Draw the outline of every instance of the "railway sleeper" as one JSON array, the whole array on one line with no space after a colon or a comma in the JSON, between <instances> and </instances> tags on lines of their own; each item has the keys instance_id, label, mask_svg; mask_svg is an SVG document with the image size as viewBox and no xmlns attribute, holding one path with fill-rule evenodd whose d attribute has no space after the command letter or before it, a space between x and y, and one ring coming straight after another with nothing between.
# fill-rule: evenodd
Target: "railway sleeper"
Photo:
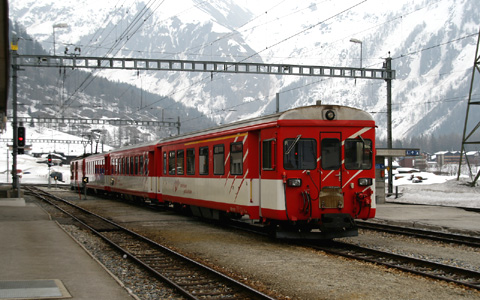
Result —
<instances>
[{"instance_id":1,"label":"railway sleeper","mask_svg":"<svg viewBox=\"0 0 480 300\"><path fill-rule=\"evenodd\" d=\"M194 280L186 282L182 283L183 282L176 283L179 285L183 287L201 286L211 285L216 283L215 281L209 280L201 280L193 281Z\"/></svg>"}]
</instances>

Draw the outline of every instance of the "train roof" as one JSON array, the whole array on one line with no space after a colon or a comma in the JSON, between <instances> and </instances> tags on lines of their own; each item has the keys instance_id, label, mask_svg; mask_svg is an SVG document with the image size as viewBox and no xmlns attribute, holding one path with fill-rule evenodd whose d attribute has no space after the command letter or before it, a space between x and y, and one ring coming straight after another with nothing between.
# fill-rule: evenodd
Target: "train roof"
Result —
<instances>
[{"instance_id":1,"label":"train roof","mask_svg":"<svg viewBox=\"0 0 480 300\"><path fill-rule=\"evenodd\" d=\"M335 120L360 120L373 121L373 117L368 113L362 110L352 107L337 105L312 105L310 106L304 106L292 109L282 112L241 121L231 123L202 130L187 133L180 135L165 138L142 144L132 145L112 150L108 152L95 154L90 155L93 157L100 155L105 155L113 153L127 151L130 149L146 148L153 147L159 144L167 142L171 142L183 139L190 138L206 134L212 134L220 132L231 131L241 128L259 126L272 126L280 120L326 120L325 113L330 110L335 111Z\"/></svg>"},{"instance_id":2,"label":"train roof","mask_svg":"<svg viewBox=\"0 0 480 300\"><path fill-rule=\"evenodd\" d=\"M159 143L179 140L185 138L189 138L205 134L209 134L233 130L246 127L273 124L280 120L326 120L325 113L330 110L335 110L335 120L358 120L373 121L374 119L369 113L359 109L351 107L338 105L323 105L318 105L304 106L269 115L231 123L198 131L187 133L181 135L165 138L158 141Z\"/></svg>"}]
</instances>

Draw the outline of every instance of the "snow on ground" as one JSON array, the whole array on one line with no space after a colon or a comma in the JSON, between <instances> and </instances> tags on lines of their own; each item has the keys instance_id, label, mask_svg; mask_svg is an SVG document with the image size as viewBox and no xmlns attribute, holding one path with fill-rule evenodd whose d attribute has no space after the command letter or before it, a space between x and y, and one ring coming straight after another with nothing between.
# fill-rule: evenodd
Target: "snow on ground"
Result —
<instances>
[{"instance_id":1,"label":"snow on ground","mask_svg":"<svg viewBox=\"0 0 480 300\"><path fill-rule=\"evenodd\" d=\"M448 206L472 208L480 208L480 186L472 187L467 185L470 179L462 176L458 182L455 176L438 176L432 173L424 172L416 172L414 173L398 173L394 175L394 186L398 186L398 190L401 195L397 200L394 196L387 198L387 202L394 203L420 204ZM18 170L22 170L21 177L21 183L35 183L44 184L48 183L48 167L45 163L46 158L37 158L27 155L18 155ZM11 176L7 174L6 149L0 152L0 183L12 183ZM49 171L62 173L64 182L57 182L60 184L70 184L70 174L69 165L64 166L53 166ZM56 183L51 178L51 184ZM11 159L9 163L11 166Z\"/></svg>"},{"instance_id":2,"label":"snow on ground","mask_svg":"<svg viewBox=\"0 0 480 300\"><path fill-rule=\"evenodd\" d=\"M386 201L393 203L420 204L474 208L480 208L480 186L472 187L467 183L471 182L470 177L461 176L457 182L457 176L438 176L432 173L424 172L417 172L413 173L399 173L394 175L393 186L398 186L398 190L401 196L395 200L395 196L388 197Z\"/></svg>"},{"instance_id":3,"label":"snow on ground","mask_svg":"<svg viewBox=\"0 0 480 300\"><path fill-rule=\"evenodd\" d=\"M40 158L36 158L29 155L17 155L17 171L21 169L20 177L20 183L29 183L48 184L48 179L49 169L46 163L46 157ZM3 153L0 158L0 183L11 183L12 179L10 174L12 162L11 156L9 162L9 169L7 173L6 153L2 151ZM68 164L63 166L53 166L50 168L50 172L58 172L62 173L63 182L58 181L58 184L70 184L70 168ZM55 182L53 178L51 178L51 183L54 184Z\"/></svg>"},{"instance_id":4,"label":"snow on ground","mask_svg":"<svg viewBox=\"0 0 480 300\"><path fill-rule=\"evenodd\" d=\"M54 160L56 156L55 152L70 156L75 156L82 155L86 150L88 154L96 147L95 143L91 144L74 143L68 144L60 142L64 140L83 142L82 138L45 127L33 127L26 124L26 141L29 146L31 140L46 140L43 142L35 142L31 144L31 152L36 153L52 153ZM48 183L48 174L49 170L46 161L47 154L43 154L42 158L36 158L29 155L17 155L17 170L21 170L20 177L21 175L20 183L37 183L44 184ZM11 183L12 179L10 174L12 166L12 159L11 149L7 159L7 144L11 146L11 142L5 142L0 144L0 183ZM62 178L64 182L57 182L60 184L70 184L70 169L68 165L64 166L52 166L49 172L58 172L62 173ZM6 127L6 131L0 134L0 137L7 139L12 137L12 125L8 122ZM103 145L104 150L108 151L113 148L105 145ZM53 178L50 183L54 183ZM58 140L58 143L53 142Z\"/></svg>"}]
</instances>

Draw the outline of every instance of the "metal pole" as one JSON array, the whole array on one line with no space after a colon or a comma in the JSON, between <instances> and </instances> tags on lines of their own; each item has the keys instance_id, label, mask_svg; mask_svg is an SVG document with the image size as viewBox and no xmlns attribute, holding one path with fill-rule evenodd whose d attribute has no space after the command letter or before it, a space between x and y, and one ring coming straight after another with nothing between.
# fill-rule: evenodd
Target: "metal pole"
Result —
<instances>
[{"instance_id":1,"label":"metal pole","mask_svg":"<svg viewBox=\"0 0 480 300\"><path fill-rule=\"evenodd\" d=\"M392 96L391 92L392 86L392 79L386 79L387 85L387 148L392 150L392 115L391 106ZM393 176L392 168L393 164L392 163L392 157L388 157L388 192L390 195L393 191L393 185L392 174ZM388 57L386 61L385 67L388 75L391 70L391 62L392 58Z\"/></svg>"},{"instance_id":2,"label":"metal pole","mask_svg":"<svg viewBox=\"0 0 480 300\"><path fill-rule=\"evenodd\" d=\"M17 62L18 52L17 54L18 44L18 38L15 37L13 42L12 49L12 98L13 118L12 122L13 136L13 147L12 178L12 186L14 191L17 190L17 197L20 198L20 184L18 179L17 168L18 141L18 134L17 129L18 125L17 116L17 73L18 69Z\"/></svg>"},{"instance_id":3,"label":"metal pole","mask_svg":"<svg viewBox=\"0 0 480 300\"><path fill-rule=\"evenodd\" d=\"M360 55L360 69L362 69L363 52L363 43L360 43L361 48Z\"/></svg>"},{"instance_id":4,"label":"metal pole","mask_svg":"<svg viewBox=\"0 0 480 300\"><path fill-rule=\"evenodd\" d=\"M464 154L465 152L466 161L468 162L466 155L465 142L466 142L468 138L466 138L466 133L468 122L469 112L471 101L474 82L475 73L477 69L477 65L479 62L480 58L479 54L480 40L480 30L479 33L477 40L477 44L476 48L474 64L472 70L472 75L470 85L469 95L466 112L465 122L463 132L461 151L460 155L458 171L457 177L457 181L459 180L461 173L462 162ZM470 171L469 169L471 180L473 177L470 167ZM476 178L472 183L474 184L478 178L478 174Z\"/></svg>"},{"instance_id":5,"label":"metal pole","mask_svg":"<svg viewBox=\"0 0 480 300\"><path fill-rule=\"evenodd\" d=\"M180 116L178 116L177 129L177 134L180 135L180 129L181 125L180 120Z\"/></svg>"},{"instance_id":6,"label":"metal pole","mask_svg":"<svg viewBox=\"0 0 480 300\"><path fill-rule=\"evenodd\" d=\"M280 102L279 93L276 93L276 113L279 113L279 108Z\"/></svg>"},{"instance_id":7,"label":"metal pole","mask_svg":"<svg viewBox=\"0 0 480 300\"><path fill-rule=\"evenodd\" d=\"M7 143L7 177L6 175L7 179L7 183L9 183L9 176L10 172L8 171L10 171L9 158L10 153L8 148L9 148Z\"/></svg>"},{"instance_id":8,"label":"metal pole","mask_svg":"<svg viewBox=\"0 0 480 300\"><path fill-rule=\"evenodd\" d=\"M53 55L56 56L56 52L55 45L56 44L55 41L55 25L52 27L53 31Z\"/></svg>"},{"instance_id":9,"label":"metal pole","mask_svg":"<svg viewBox=\"0 0 480 300\"><path fill-rule=\"evenodd\" d=\"M50 177L51 173L51 168L50 163L46 162L48 163L48 187L50 190L51 180L51 175Z\"/></svg>"}]
</instances>

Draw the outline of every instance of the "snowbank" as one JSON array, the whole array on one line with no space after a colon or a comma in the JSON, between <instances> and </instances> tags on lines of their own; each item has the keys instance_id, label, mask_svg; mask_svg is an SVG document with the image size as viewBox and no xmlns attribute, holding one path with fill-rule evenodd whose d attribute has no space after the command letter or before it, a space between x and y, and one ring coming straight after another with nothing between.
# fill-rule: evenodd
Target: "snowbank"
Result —
<instances>
[{"instance_id":1,"label":"snowbank","mask_svg":"<svg viewBox=\"0 0 480 300\"><path fill-rule=\"evenodd\" d=\"M472 187L468 184L471 180L466 177L461 177L458 182L455 176L438 176L432 173L422 172L416 173L402 173L394 175L393 185L398 187L399 192L402 195L397 199L393 196L387 198L387 202L398 203L436 205L472 208L480 208L480 186Z\"/></svg>"}]
</instances>

